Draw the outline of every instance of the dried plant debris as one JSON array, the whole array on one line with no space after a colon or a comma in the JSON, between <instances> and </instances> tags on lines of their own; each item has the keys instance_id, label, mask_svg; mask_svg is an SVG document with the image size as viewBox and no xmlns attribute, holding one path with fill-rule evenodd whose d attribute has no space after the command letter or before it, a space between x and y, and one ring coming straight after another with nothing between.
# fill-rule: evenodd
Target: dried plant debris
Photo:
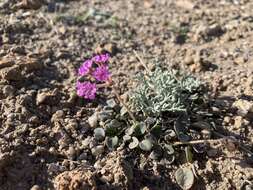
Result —
<instances>
[{"instance_id":1,"label":"dried plant debris","mask_svg":"<svg viewBox=\"0 0 253 190\"><path fill-rule=\"evenodd\" d=\"M181 77L176 75L175 70L168 70L164 71L158 67L154 72L150 72L150 73L146 75L142 74L138 77L139 81L139 84L134 92L131 100L135 109L142 112L146 115L153 115L158 116L162 114L162 112L186 112L188 107L190 106L193 100L197 98L198 93L197 93L201 85L200 81L190 76Z\"/></svg>"}]
</instances>

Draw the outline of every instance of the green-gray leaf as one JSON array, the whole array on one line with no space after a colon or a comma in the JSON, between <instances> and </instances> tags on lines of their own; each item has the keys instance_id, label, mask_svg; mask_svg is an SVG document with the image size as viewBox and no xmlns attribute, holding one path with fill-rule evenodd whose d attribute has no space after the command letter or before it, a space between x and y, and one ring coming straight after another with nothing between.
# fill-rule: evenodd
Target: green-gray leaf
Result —
<instances>
[{"instance_id":1,"label":"green-gray leaf","mask_svg":"<svg viewBox=\"0 0 253 190\"><path fill-rule=\"evenodd\" d=\"M131 136L127 134L123 136L123 141L125 141L126 142L131 140Z\"/></svg>"},{"instance_id":2,"label":"green-gray leaf","mask_svg":"<svg viewBox=\"0 0 253 190\"><path fill-rule=\"evenodd\" d=\"M182 189L187 190L191 188L194 182L194 176L192 170L188 168L179 168L176 172L175 174L176 180L178 184Z\"/></svg>"},{"instance_id":3,"label":"green-gray leaf","mask_svg":"<svg viewBox=\"0 0 253 190\"><path fill-rule=\"evenodd\" d=\"M139 146L142 150L146 151L150 151L151 150L153 145L151 141L152 140L146 139L140 142L142 143L139 143Z\"/></svg>"},{"instance_id":4,"label":"green-gray leaf","mask_svg":"<svg viewBox=\"0 0 253 190\"><path fill-rule=\"evenodd\" d=\"M103 128L97 128L95 129L94 130L94 135L95 139L99 140L103 140L105 136L105 132Z\"/></svg>"},{"instance_id":5,"label":"green-gray leaf","mask_svg":"<svg viewBox=\"0 0 253 190\"><path fill-rule=\"evenodd\" d=\"M136 137L132 137L132 141L129 145L129 148L132 149L136 148L138 146L139 142L139 141Z\"/></svg>"},{"instance_id":6,"label":"green-gray leaf","mask_svg":"<svg viewBox=\"0 0 253 190\"><path fill-rule=\"evenodd\" d=\"M106 142L107 147L111 150L113 150L118 144L119 139L118 138L117 136L113 137L106 137L105 144Z\"/></svg>"},{"instance_id":7,"label":"green-gray leaf","mask_svg":"<svg viewBox=\"0 0 253 190\"><path fill-rule=\"evenodd\" d=\"M168 152L166 153L170 155L174 154L174 150L173 146L169 144L166 144L164 146L166 152Z\"/></svg>"}]
</instances>

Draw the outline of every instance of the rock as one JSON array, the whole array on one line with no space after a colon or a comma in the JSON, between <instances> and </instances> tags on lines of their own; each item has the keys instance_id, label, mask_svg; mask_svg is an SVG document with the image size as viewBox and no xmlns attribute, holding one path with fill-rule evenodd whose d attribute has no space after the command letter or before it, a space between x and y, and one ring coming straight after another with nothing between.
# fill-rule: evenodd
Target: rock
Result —
<instances>
[{"instance_id":1,"label":"rock","mask_svg":"<svg viewBox=\"0 0 253 190\"><path fill-rule=\"evenodd\" d=\"M116 44L114 43L110 43L106 44L104 46L100 45L97 46L95 50L96 54L99 54L107 52L111 54L111 55L115 55L117 53L118 49Z\"/></svg>"},{"instance_id":2,"label":"rock","mask_svg":"<svg viewBox=\"0 0 253 190\"><path fill-rule=\"evenodd\" d=\"M104 146L103 145L99 145L91 149L92 155L97 156L103 153L104 151Z\"/></svg>"},{"instance_id":3,"label":"rock","mask_svg":"<svg viewBox=\"0 0 253 190\"><path fill-rule=\"evenodd\" d=\"M103 49L101 45L98 45L95 49L95 53L98 54L99 54L103 53Z\"/></svg>"},{"instance_id":4,"label":"rock","mask_svg":"<svg viewBox=\"0 0 253 190\"><path fill-rule=\"evenodd\" d=\"M217 24L212 24L214 25L209 26L206 30L205 32L207 36L221 36L224 32L223 27L222 29L221 25Z\"/></svg>"},{"instance_id":5,"label":"rock","mask_svg":"<svg viewBox=\"0 0 253 190\"><path fill-rule=\"evenodd\" d=\"M96 111L93 115L88 118L88 123L91 127L96 128L98 124L98 114Z\"/></svg>"},{"instance_id":6,"label":"rock","mask_svg":"<svg viewBox=\"0 0 253 190\"><path fill-rule=\"evenodd\" d=\"M113 118L113 115L114 111L112 110L104 110L98 113L98 117L99 121L105 121Z\"/></svg>"},{"instance_id":7,"label":"rock","mask_svg":"<svg viewBox=\"0 0 253 190\"><path fill-rule=\"evenodd\" d=\"M216 24L210 25L210 26L202 24L203 25L199 25L197 29L195 29L195 35L194 37L195 41L199 41L199 39L203 39L208 40L212 39L214 37L218 37L224 34L225 30L220 26L222 25Z\"/></svg>"},{"instance_id":8,"label":"rock","mask_svg":"<svg viewBox=\"0 0 253 190\"><path fill-rule=\"evenodd\" d=\"M115 43L108 43L110 44L106 44L104 47L105 51L109 52L111 55L115 55L116 54L118 50L117 47Z\"/></svg>"},{"instance_id":9,"label":"rock","mask_svg":"<svg viewBox=\"0 0 253 190\"><path fill-rule=\"evenodd\" d=\"M234 128L237 129L241 129L241 128L243 125L243 117L241 116L235 116L234 121Z\"/></svg>"},{"instance_id":10,"label":"rock","mask_svg":"<svg viewBox=\"0 0 253 190\"><path fill-rule=\"evenodd\" d=\"M7 67L10 67L14 65L16 63L12 60L8 59L4 59L0 61L0 69Z\"/></svg>"},{"instance_id":11,"label":"rock","mask_svg":"<svg viewBox=\"0 0 253 190\"><path fill-rule=\"evenodd\" d=\"M235 108L237 108L237 114L241 116L245 116L249 113L253 113L253 102L251 101L240 99L236 101L235 101L232 106Z\"/></svg>"},{"instance_id":12,"label":"rock","mask_svg":"<svg viewBox=\"0 0 253 190\"><path fill-rule=\"evenodd\" d=\"M45 0L22 0L22 2L18 3L15 7L15 8L28 9L36 9L34 10L38 9L43 5L44 1Z\"/></svg>"},{"instance_id":13,"label":"rock","mask_svg":"<svg viewBox=\"0 0 253 190\"><path fill-rule=\"evenodd\" d=\"M92 137L89 143L89 148L91 149L98 145L98 142L93 138Z\"/></svg>"},{"instance_id":14,"label":"rock","mask_svg":"<svg viewBox=\"0 0 253 190\"><path fill-rule=\"evenodd\" d=\"M237 146L236 148L235 139L235 137L231 136L229 137L231 138L227 138L226 142L224 144L228 151L232 152L236 150Z\"/></svg>"},{"instance_id":15,"label":"rock","mask_svg":"<svg viewBox=\"0 0 253 190\"><path fill-rule=\"evenodd\" d=\"M234 62L239 65L244 64L247 60L243 57L242 58L241 56L236 58L235 57Z\"/></svg>"},{"instance_id":16,"label":"rock","mask_svg":"<svg viewBox=\"0 0 253 190\"><path fill-rule=\"evenodd\" d=\"M38 185L33 185L31 189L29 190L41 190L40 186Z\"/></svg>"},{"instance_id":17,"label":"rock","mask_svg":"<svg viewBox=\"0 0 253 190\"><path fill-rule=\"evenodd\" d=\"M56 121L60 119L64 119L65 115L64 111L62 110L58 110L52 115L51 119L51 123L52 122Z\"/></svg>"},{"instance_id":18,"label":"rock","mask_svg":"<svg viewBox=\"0 0 253 190\"><path fill-rule=\"evenodd\" d=\"M60 96L59 98L58 93L55 89L54 91L46 92L42 92L37 94L36 103L37 105L44 104L51 105L55 105L59 102L60 98L59 100Z\"/></svg>"},{"instance_id":19,"label":"rock","mask_svg":"<svg viewBox=\"0 0 253 190\"><path fill-rule=\"evenodd\" d=\"M23 46L13 46L15 47L11 48L11 52L13 53L22 54L20 55L25 55L26 53L25 47Z\"/></svg>"},{"instance_id":20,"label":"rock","mask_svg":"<svg viewBox=\"0 0 253 190\"><path fill-rule=\"evenodd\" d=\"M223 120L224 123L226 124L230 124L231 122L231 118L229 116L225 116Z\"/></svg>"},{"instance_id":21,"label":"rock","mask_svg":"<svg viewBox=\"0 0 253 190\"><path fill-rule=\"evenodd\" d=\"M39 118L36 116L32 116L29 120L30 123L33 124L39 124L40 122Z\"/></svg>"},{"instance_id":22,"label":"rock","mask_svg":"<svg viewBox=\"0 0 253 190\"><path fill-rule=\"evenodd\" d=\"M154 2L151 0L144 0L143 5L145 8L150 8L154 6Z\"/></svg>"},{"instance_id":23,"label":"rock","mask_svg":"<svg viewBox=\"0 0 253 190\"><path fill-rule=\"evenodd\" d=\"M182 8L188 10L192 10L194 7L195 6L191 1L187 0L179 0L175 1L176 6L179 6L177 7Z\"/></svg>"},{"instance_id":24,"label":"rock","mask_svg":"<svg viewBox=\"0 0 253 190\"><path fill-rule=\"evenodd\" d=\"M43 65L40 63L38 58L32 58L24 56L18 57L20 56L16 56L16 57L11 54L11 55L4 57L0 62L0 77L3 79L8 80L19 81L25 78L26 74L26 72L30 72L35 70L42 69Z\"/></svg>"},{"instance_id":25,"label":"rock","mask_svg":"<svg viewBox=\"0 0 253 190\"><path fill-rule=\"evenodd\" d=\"M240 24L240 20L238 19L235 19L228 21L226 25L225 26L226 30L232 30L238 28Z\"/></svg>"},{"instance_id":26,"label":"rock","mask_svg":"<svg viewBox=\"0 0 253 190\"><path fill-rule=\"evenodd\" d=\"M4 33L1 37L1 44L7 44L11 42L10 36L6 33Z\"/></svg>"},{"instance_id":27,"label":"rock","mask_svg":"<svg viewBox=\"0 0 253 190\"><path fill-rule=\"evenodd\" d=\"M76 151L74 147L70 146L67 152L67 155L70 159L74 159L76 155Z\"/></svg>"},{"instance_id":28,"label":"rock","mask_svg":"<svg viewBox=\"0 0 253 190\"><path fill-rule=\"evenodd\" d=\"M22 69L26 69L26 71L31 71L38 70L43 68L43 64L40 63L39 59L33 58L27 58L29 57L22 59L16 64L19 64L20 65Z\"/></svg>"},{"instance_id":29,"label":"rock","mask_svg":"<svg viewBox=\"0 0 253 190\"><path fill-rule=\"evenodd\" d=\"M114 99L110 99L106 101L106 104L111 108L116 108L117 104L118 105Z\"/></svg>"},{"instance_id":30,"label":"rock","mask_svg":"<svg viewBox=\"0 0 253 190\"><path fill-rule=\"evenodd\" d=\"M73 104L77 99L78 97L76 93L75 92L71 92L69 96L69 99L66 101L70 104Z\"/></svg>"},{"instance_id":31,"label":"rock","mask_svg":"<svg viewBox=\"0 0 253 190\"><path fill-rule=\"evenodd\" d=\"M187 55L184 60L184 62L186 65L190 65L194 64L194 59L191 55Z\"/></svg>"},{"instance_id":32,"label":"rock","mask_svg":"<svg viewBox=\"0 0 253 190\"><path fill-rule=\"evenodd\" d=\"M210 157L214 157L218 154L218 150L214 148L211 149L207 151L207 155Z\"/></svg>"},{"instance_id":33,"label":"rock","mask_svg":"<svg viewBox=\"0 0 253 190\"><path fill-rule=\"evenodd\" d=\"M92 140L93 139L89 136L83 140L82 143L82 147L84 148L88 148L89 145Z\"/></svg>"},{"instance_id":34,"label":"rock","mask_svg":"<svg viewBox=\"0 0 253 190\"><path fill-rule=\"evenodd\" d=\"M67 50L62 49L58 51L57 51L55 55L56 58L59 59L70 59L72 56L71 52L70 52Z\"/></svg>"},{"instance_id":35,"label":"rock","mask_svg":"<svg viewBox=\"0 0 253 190\"><path fill-rule=\"evenodd\" d=\"M47 11L51 13L55 12L56 8L56 2L52 1L50 2L48 2L47 9Z\"/></svg>"},{"instance_id":36,"label":"rock","mask_svg":"<svg viewBox=\"0 0 253 190\"><path fill-rule=\"evenodd\" d=\"M125 116L128 112L126 108L123 106L120 110L120 115L121 117Z\"/></svg>"},{"instance_id":37,"label":"rock","mask_svg":"<svg viewBox=\"0 0 253 190\"><path fill-rule=\"evenodd\" d=\"M128 102L129 100L129 92L126 92L120 96L122 98L123 102Z\"/></svg>"},{"instance_id":38,"label":"rock","mask_svg":"<svg viewBox=\"0 0 253 190\"><path fill-rule=\"evenodd\" d=\"M50 147L49 150L50 153L54 155L58 154L57 153L57 151L55 147Z\"/></svg>"},{"instance_id":39,"label":"rock","mask_svg":"<svg viewBox=\"0 0 253 190\"><path fill-rule=\"evenodd\" d=\"M201 130L201 132L203 139L210 139L211 137L211 131L206 129L202 129L204 130Z\"/></svg>"},{"instance_id":40,"label":"rock","mask_svg":"<svg viewBox=\"0 0 253 190\"><path fill-rule=\"evenodd\" d=\"M14 66L12 67L7 67L0 70L0 77L3 79L13 81L19 81L23 79L24 77L21 73L22 70L21 69L19 66Z\"/></svg>"},{"instance_id":41,"label":"rock","mask_svg":"<svg viewBox=\"0 0 253 190\"><path fill-rule=\"evenodd\" d=\"M11 96L14 95L15 91L15 88L11 85L5 85L2 89L3 94L7 97L7 96Z\"/></svg>"},{"instance_id":42,"label":"rock","mask_svg":"<svg viewBox=\"0 0 253 190\"><path fill-rule=\"evenodd\" d=\"M59 173L59 172L61 169L59 165L55 163L51 163L48 165L48 169L49 173L52 173L50 174L55 173Z\"/></svg>"},{"instance_id":43,"label":"rock","mask_svg":"<svg viewBox=\"0 0 253 190\"><path fill-rule=\"evenodd\" d=\"M60 26L58 29L58 30L61 34L65 34L67 30L68 29L64 26Z\"/></svg>"},{"instance_id":44,"label":"rock","mask_svg":"<svg viewBox=\"0 0 253 190\"><path fill-rule=\"evenodd\" d=\"M253 184L248 184L246 185L245 186L245 190L253 190Z\"/></svg>"},{"instance_id":45,"label":"rock","mask_svg":"<svg viewBox=\"0 0 253 190\"><path fill-rule=\"evenodd\" d=\"M94 167L94 168L99 169L103 168L102 167L101 161L99 160L95 162Z\"/></svg>"},{"instance_id":46,"label":"rock","mask_svg":"<svg viewBox=\"0 0 253 190\"><path fill-rule=\"evenodd\" d=\"M186 42L187 36L186 34L176 34L173 39L173 42L176 44L182 45L183 44Z\"/></svg>"},{"instance_id":47,"label":"rock","mask_svg":"<svg viewBox=\"0 0 253 190\"><path fill-rule=\"evenodd\" d=\"M79 160L87 160L88 158L89 157L87 152L83 152L85 153L80 154L78 158L76 159Z\"/></svg>"}]
</instances>

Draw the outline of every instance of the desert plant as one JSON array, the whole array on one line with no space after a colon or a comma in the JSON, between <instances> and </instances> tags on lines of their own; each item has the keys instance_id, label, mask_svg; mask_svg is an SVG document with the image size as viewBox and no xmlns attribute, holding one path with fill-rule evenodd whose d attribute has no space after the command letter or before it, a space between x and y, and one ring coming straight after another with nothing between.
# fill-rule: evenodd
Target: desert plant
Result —
<instances>
[{"instance_id":1,"label":"desert plant","mask_svg":"<svg viewBox=\"0 0 253 190\"><path fill-rule=\"evenodd\" d=\"M133 93L131 100L135 109L144 113L145 115L160 116L162 112L186 112L188 107L191 103L194 98L193 94L194 95L200 87L201 83L193 77L189 76L177 76L174 70L169 70L164 71L160 68L157 68L156 70L145 75L141 73L138 77L138 84L137 88Z\"/></svg>"}]
</instances>

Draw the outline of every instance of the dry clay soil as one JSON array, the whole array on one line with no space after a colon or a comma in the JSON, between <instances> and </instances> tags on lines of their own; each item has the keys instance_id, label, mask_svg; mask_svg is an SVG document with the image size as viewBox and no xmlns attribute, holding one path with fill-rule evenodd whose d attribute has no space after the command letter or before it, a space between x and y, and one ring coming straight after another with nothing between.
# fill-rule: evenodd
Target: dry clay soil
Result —
<instances>
[{"instance_id":1,"label":"dry clay soil","mask_svg":"<svg viewBox=\"0 0 253 190\"><path fill-rule=\"evenodd\" d=\"M184 165L177 163L161 173L159 166L153 165L145 171L125 159L126 153L120 149L110 153L101 146L97 154L91 154L87 137L92 136L93 126L88 120L94 112L101 110L106 99L101 98L90 102L84 101L75 96L76 70L84 60L96 53L106 51L111 54L110 69L122 97L127 100L127 92L131 89L133 77L144 69L135 56L134 49L152 70L158 65L168 69L173 68L193 75L205 83L210 89L206 92L210 97L209 110L216 115L214 122L222 130L224 135L232 135L247 147L246 151L238 147L230 147L229 150L221 145L205 154L194 156L196 176L192 189L253 189L252 157L248 152L252 150L253 136L252 128L253 98L253 0L108 0L56 1L24 0L0 0L0 190L26 190L53 189L66 190L99 189L179 189L174 176L176 169ZM99 97L114 98L109 90Z\"/></svg>"}]
</instances>

